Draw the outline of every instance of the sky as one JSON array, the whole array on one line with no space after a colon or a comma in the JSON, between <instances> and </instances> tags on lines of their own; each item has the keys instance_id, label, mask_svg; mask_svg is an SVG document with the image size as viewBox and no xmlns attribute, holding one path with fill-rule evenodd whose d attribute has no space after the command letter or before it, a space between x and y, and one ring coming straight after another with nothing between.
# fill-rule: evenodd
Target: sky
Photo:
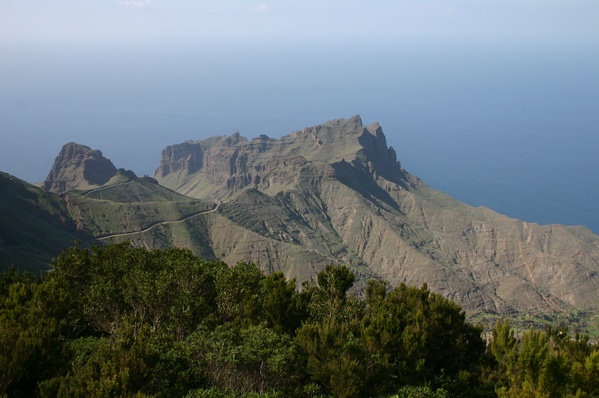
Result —
<instances>
[{"instance_id":1,"label":"sky","mask_svg":"<svg viewBox=\"0 0 599 398\"><path fill-rule=\"evenodd\" d=\"M473 205L485 205L525 220L589 225L599 232L597 175L599 171L599 53L599 0L207 0L0 0L0 169L32 183L45 179L61 146L71 140L101 150L118 167L129 168L139 175L152 174L164 146L238 131L249 138L264 134L275 137L332 119L360 114L366 124L380 122L402 165L429 184ZM544 208L545 218L534 214L542 200ZM580 210L575 217L566 216L571 209ZM526 190L529 197L513 195Z\"/></svg>"},{"instance_id":2,"label":"sky","mask_svg":"<svg viewBox=\"0 0 599 398\"><path fill-rule=\"evenodd\" d=\"M508 40L599 42L599 1L593 0L396 0L359 1L355 0L270 0L265 1L135 0L0 0L0 45L23 43L58 44L193 42L217 44L229 41L256 41L298 43L309 41L362 41L404 39L427 40L497 41Z\"/></svg>"}]
</instances>

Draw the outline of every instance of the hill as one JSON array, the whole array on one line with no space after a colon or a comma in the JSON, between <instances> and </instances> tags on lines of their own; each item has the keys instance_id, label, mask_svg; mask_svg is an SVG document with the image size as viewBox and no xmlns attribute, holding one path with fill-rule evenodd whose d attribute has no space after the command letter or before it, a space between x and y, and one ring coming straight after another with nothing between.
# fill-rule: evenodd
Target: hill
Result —
<instances>
[{"instance_id":1,"label":"hill","mask_svg":"<svg viewBox=\"0 0 599 398\"><path fill-rule=\"evenodd\" d=\"M105 158L100 150L93 150L86 146L72 142L63 146L55 161L49 174L43 184L43 190L56 193L62 193L74 190L89 190L107 185L116 184L132 180L137 177L133 172L122 169L117 169L109 159Z\"/></svg>"},{"instance_id":2,"label":"hill","mask_svg":"<svg viewBox=\"0 0 599 398\"><path fill-rule=\"evenodd\" d=\"M88 190L76 190L59 194L43 190L5 173L0 173L0 271L15 265L17 269L36 273L49 269L52 259L77 241L84 246L109 242L116 239L125 240L136 237L144 230L153 234L168 225L181 223L184 219L215 210L215 204L181 195L159 185L154 179L147 177L120 180L112 178L106 185ZM195 242L188 245L201 255L214 258L208 244L197 238L186 240ZM171 237L156 237L151 245L169 248L173 243Z\"/></svg>"},{"instance_id":3,"label":"hill","mask_svg":"<svg viewBox=\"0 0 599 398\"><path fill-rule=\"evenodd\" d=\"M460 303L473 315L518 315L531 318L598 310L599 237L586 228L555 225L542 226L508 218L486 208L473 208L431 188L402 168L378 124L364 127L360 117L356 116L297 131L278 139L261 136L250 141L237 134L166 147L155 175L159 183L181 193L198 198L224 201L218 212L206 218L212 249L217 257L231 264L244 260L255 262L268 271L281 271L300 280L310 279L328 263L349 263L357 274L389 280L394 287L403 282L418 285L426 282L431 288Z\"/></svg>"},{"instance_id":4,"label":"hill","mask_svg":"<svg viewBox=\"0 0 599 398\"><path fill-rule=\"evenodd\" d=\"M82 231L78 231L65 204L58 195L46 192L13 176L0 172L0 270L13 266L22 271L29 271L37 274L40 270L48 267L53 257L65 248L73 244L74 240L90 238Z\"/></svg>"},{"instance_id":5,"label":"hill","mask_svg":"<svg viewBox=\"0 0 599 398\"><path fill-rule=\"evenodd\" d=\"M586 228L527 223L504 216L484 207L473 208L431 188L401 167L379 124L364 126L360 117L354 116L295 131L279 139L262 136L249 140L238 133L170 146L164 149L154 178L143 178L108 167L114 176L91 184L83 171L90 166L66 156L59 156L50 175L61 176L50 181L82 181L61 186L77 187L57 195L37 190L37 194L55 201L71 237L85 235L84 244L130 241L136 247L154 248L185 247L206 259L221 260L231 265L244 261L255 263L265 272L281 272L301 283L315 278L328 264L349 266L357 278L353 291L362 292L368 279L386 280L391 286L424 284L462 305L472 320L491 323L497 318L507 316L521 323L584 320L583 328L592 328L599 310L599 237ZM64 151L78 159L78 153L100 153L76 144L79 151Z\"/></svg>"}]
</instances>

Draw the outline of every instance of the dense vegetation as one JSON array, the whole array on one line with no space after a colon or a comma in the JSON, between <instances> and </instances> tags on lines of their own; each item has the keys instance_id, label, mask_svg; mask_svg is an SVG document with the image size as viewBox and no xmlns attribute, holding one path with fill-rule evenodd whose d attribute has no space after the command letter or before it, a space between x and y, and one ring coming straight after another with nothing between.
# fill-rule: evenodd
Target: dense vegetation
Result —
<instances>
[{"instance_id":1,"label":"dense vegetation","mask_svg":"<svg viewBox=\"0 0 599 398\"><path fill-rule=\"evenodd\" d=\"M327 267L314 282L297 292L295 282L278 273L264 275L253 265L242 263L230 268L223 263L203 261L187 250L175 249L147 251L120 244L86 249L75 246L54 260L53 270L39 280L12 270L0 275L0 396L17 397L83 396L232 397L454 397L587 397L599 395L599 350L583 335L570 336L566 329L533 330L517 335L507 322L497 324L487 345L481 336L482 329L466 322L460 306L423 287L400 286L389 291L384 283L371 280L362 299L348 293L355 277L347 267Z\"/></svg>"}]
</instances>

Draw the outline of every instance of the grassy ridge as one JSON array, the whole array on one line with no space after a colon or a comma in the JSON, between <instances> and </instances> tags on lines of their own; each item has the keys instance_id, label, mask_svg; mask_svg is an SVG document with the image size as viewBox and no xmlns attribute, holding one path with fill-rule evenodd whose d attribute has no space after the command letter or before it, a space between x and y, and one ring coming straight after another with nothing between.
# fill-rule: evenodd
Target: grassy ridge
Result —
<instances>
[{"instance_id":1,"label":"grassy ridge","mask_svg":"<svg viewBox=\"0 0 599 398\"><path fill-rule=\"evenodd\" d=\"M115 234L141 231L159 223L169 221L177 221L196 214L213 209L215 204L205 201L194 199L181 195L159 185L152 178L140 178L135 180L98 189L92 191L69 195L69 211L72 218L85 228L92 236L97 237Z\"/></svg>"},{"instance_id":2,"label":"grassy ridge","mask_svg":"<svg viewBox=\"0 0 599 398\"><path fill-rule=\"evenodd\" d=\"M90 243L96 238L116 234L142 231L150 227L167 222L175 222L214 209L214 203L190 198L158 185L154 179L146 177L129 180L116 181L111 185L87 191L79 191L61 195L45 192L39 188L5 173L0 173L0 270L12 266L35 273L48 267L54 257L78 240Z\"/></svg>"},{"instance_id":3,"label":"grassy ridge","mask_svg":"<svg viewBox=\"0 0 599 398\"><path fill-rule=\"evenodd\" d=\"M149 202L167 202L176 201L183 202L194 200L169 189L161 186L153 178L147 177L142 177L134 180L103 187L82 193L86 197L95 199L126 203Z\"/></svg>"}]
</instances>

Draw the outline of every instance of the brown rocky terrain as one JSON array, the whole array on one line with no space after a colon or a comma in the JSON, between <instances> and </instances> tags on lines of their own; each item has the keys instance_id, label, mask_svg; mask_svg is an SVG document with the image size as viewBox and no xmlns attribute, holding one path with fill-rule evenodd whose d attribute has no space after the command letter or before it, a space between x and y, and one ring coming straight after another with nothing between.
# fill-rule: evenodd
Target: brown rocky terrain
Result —
<instances>
[{"instance_id":1,"label":"brown rocky terrain","mask_svg":"<svg viewBox=\"0 0 599 398\"><path fill-rule=\"evenodd\" d=\"M390 285L427 283L429 287L460 303L472 319L488 322L500 317L538 322L559 319L585 319L585 327L593 328L599 311L599 237L586 228L527 223L498 214L490 209L471 207L433 189L401 167L379 124L364 126L359 115L296 131L277 140L263 135L250 140L237 133L166 147L154 178L136 178L133 173L117 168L98 151L71 142L63 147L45 183L45 193L32 187L18 188L50 204L49 209L61 209L59 221L73 230L64 236L85 236L84 244L130 241L133 245L148 248L187 247L199 255L233 264L242 261L255 263L266 272L281 271L301 283L311 279L328 264L348 264L356 274L358 292L369 278L385 279ZM46 231L43 221L1 231L0 255L20 246L21 230ZM6 221L23 206L8 195L3 214ZM14 192L18 184L8 183Z\"/></svg>"},{"instance_id":2,"label":"brown rocky terrain","mask_svg":"<svg viewBox=\"0 0 599 398\"><path fill-rule=\"evenodd\" d=\"M48 176L44 182L42 188L47 191L57 193L62 193L75 190L86 190L96 188L104 185L110 182L114 178L119 176L123 179L130 179L136 177L131 171L120 170L115 167L111 161L103 156L101 151L92 149L86 146L72 142L64 145L56 159Z\"/></svg>"},{"instance_id":3,"label":"brown rocky terrain","mask_svg":"<svg viewBox=\"0 0 599 398\"><path fill-rule=\"evenodd\" d=\"M473 208L432 189L401 167L392 148L388 148L382 128L377 124L364 127L360 118L356 116L297 131L276 140L263 136L249 140L237 134L170 146L164 150L155 177L162 185L191 197L223 202L218 212L207 215L200 226L216 256L229 263L245 260L255 262L266 270L283 270L288 276L303 280L309 279L327 263L348 263L361 275L385 279L394 285L404 282L419 285L423 283L460 303L472 314L546 314L596 310L599 306L599 237L586 228L531 224L503 216L487 208Z\"/></svg>"}]
</instances>

